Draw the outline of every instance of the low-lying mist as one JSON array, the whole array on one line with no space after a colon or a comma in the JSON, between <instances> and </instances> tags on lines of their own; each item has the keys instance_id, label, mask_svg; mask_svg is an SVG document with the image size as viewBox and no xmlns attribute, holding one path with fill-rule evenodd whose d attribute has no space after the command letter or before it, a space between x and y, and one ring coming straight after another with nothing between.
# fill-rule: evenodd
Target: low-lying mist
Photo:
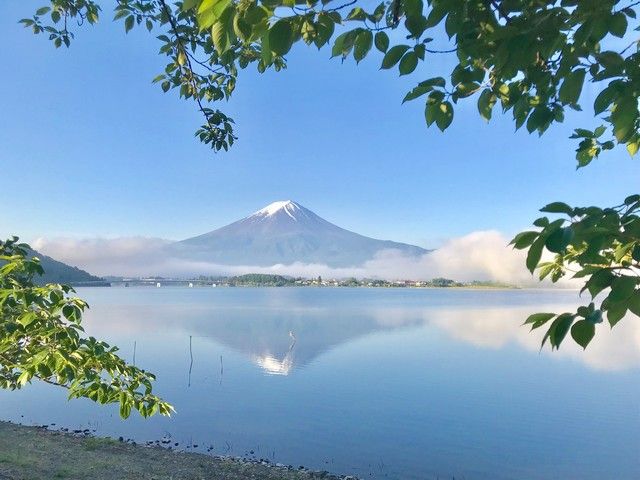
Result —
<instances>
[{"instance_id":1,"label":"low-lying mist","mask_svg":"<svg viewBox=\"0 0 640 480\"><path fill-rule=\"evenodd\" d=\"M460 281L480 280L511 283L517 285L533 285L537 283L525 267L525 252L513 250L508 244L510 239L498 231L477 231L464 236L451 239L438 249L419 257L406 256L395 250L384 250L361 266L344 268L335 268L322 264L295 263L287 265L278 264L266 267L249 265L233 266L181 259L167 255L166 248L171 242L163 239L143 237L74 239L68 238L38 238L32 243L35 249L58 260L84 269L95 275L142 276L166 276L189 277L200 275L235 275L247 273L274 273L284 275L307 277L342 278L352 277L364 278L428 280L438 277L445 277Z\"/></svg>"}]
</instances>

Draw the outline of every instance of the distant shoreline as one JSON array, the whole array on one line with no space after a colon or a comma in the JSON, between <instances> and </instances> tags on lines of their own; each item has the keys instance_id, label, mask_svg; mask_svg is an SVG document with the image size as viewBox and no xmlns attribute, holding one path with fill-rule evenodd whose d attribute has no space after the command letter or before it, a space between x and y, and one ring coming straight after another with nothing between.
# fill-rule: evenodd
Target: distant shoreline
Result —
<instances>
[{"instance_id":1,"label":"distant shoreline","mask_svg":"<svg viewBox=\"0 0 640 480\"><path fill-rule=\"evenodd\" d=\"M237 276L223 277L208 277L202 276L190 279L158 277L135 278L115 277L106 277L113 286L153 286L157 287L170 286L203 287L342 287L365 288L460 288L483 289L519 289L520 287L502 282L480 281L461 282L445 278L436 278L429 280L386 280L362 278L322 279L322 277L312 278L292 277L270 274L246 274Z\"/></svg>"}]
</instances>

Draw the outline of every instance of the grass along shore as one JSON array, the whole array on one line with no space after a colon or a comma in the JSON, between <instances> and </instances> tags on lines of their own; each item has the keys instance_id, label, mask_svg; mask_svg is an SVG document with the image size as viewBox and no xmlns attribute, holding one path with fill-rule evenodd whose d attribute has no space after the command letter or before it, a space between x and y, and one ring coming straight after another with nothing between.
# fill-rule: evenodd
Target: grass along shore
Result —
<instances>
[{"instance_id":1,"label":"grass along shore","mask_svg":"<svg viewBox=\"0 0 640 480\"><path fill-rule=\"evenodd\" d=\"M250 479L271 480L310 480L315 479L338 480L353 479L354 477L337 476L327 473L272 465L265 462L223 457L215 457L203 454L180 452L157 446L142 446L111 439L51 431L41 427L30 427L0 421L0 480L48 480L52 479L87 480L240 480Z\"/></svg>"}]
</instances>

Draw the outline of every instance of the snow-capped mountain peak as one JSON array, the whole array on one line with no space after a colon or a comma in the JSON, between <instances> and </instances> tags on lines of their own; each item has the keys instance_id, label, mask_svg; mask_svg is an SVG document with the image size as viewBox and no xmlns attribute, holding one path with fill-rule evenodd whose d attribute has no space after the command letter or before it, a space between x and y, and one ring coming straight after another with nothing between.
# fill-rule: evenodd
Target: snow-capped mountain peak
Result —
<instances>
[{"instance_id":1,"label":"snow-capped mountain peak","mask_svg":"<svg viewBox=\"0 0 640 480\"><path fill-rule=\"evenodd\" d=\"M281 212L296 220L296 213L301 212L302 208L300 205L293 201L289 200L283 201L276 201L257 211L253 214L251 216L269 217L277 214Z\"/></svg>"}]
</instances>

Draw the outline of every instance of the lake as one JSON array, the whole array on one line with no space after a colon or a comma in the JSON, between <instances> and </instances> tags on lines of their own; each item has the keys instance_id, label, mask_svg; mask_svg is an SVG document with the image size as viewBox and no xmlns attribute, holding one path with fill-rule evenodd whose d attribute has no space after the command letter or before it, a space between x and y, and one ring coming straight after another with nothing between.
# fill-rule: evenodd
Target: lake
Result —
<instances>
[{"instance_id":1,"label":"lake","mask_svg":"<svg viewBox=\"0 0 640 480\"><path fill-rule=\"evenodd\" d=\"M579 302L577 292L557 290L375 289L324 288L83 288L77 292L92 305L84 323L88 333L120 346L123 355L141 367L157 373L157 392L176 406L174 417L120 420L115 407L100 407L87 400L67 401L64 390L38 383L18 392L0 392L0 418L25 423L96 429L98 435L122 436L141 442L166 437L190 450L270 459L275 462L373 478L404 479L448 478L465 479L640 479L640 321L634 316L623 321L612 331L603 323L585 353L568 338L558 353L539 349L542 332L531 333L521 325L528 314L538 311L568 311Z\"/></svg>"}]
</instances>

